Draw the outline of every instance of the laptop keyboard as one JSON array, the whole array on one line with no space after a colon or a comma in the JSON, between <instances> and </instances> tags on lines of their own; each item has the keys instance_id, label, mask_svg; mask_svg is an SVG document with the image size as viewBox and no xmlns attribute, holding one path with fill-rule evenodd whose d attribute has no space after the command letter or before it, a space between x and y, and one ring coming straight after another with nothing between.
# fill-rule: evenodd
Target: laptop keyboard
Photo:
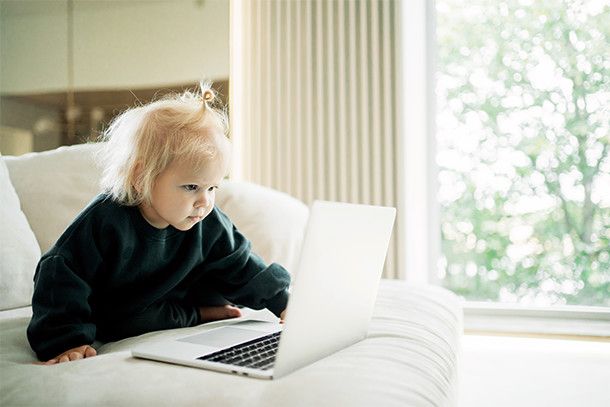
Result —
<instances>
[{"instance_id":1,"label":"laptop keyboard","mask_svg":"<svg viewBox=\"0 0 610 407\"><path fill-rule=\"evenodd\" d=\"M274 365L278 347L281 331L280 331L228 348L222 350L211 354L197 358L203 360L221 363L265 370L270 369Z\"/></svg>"}]
</instances>

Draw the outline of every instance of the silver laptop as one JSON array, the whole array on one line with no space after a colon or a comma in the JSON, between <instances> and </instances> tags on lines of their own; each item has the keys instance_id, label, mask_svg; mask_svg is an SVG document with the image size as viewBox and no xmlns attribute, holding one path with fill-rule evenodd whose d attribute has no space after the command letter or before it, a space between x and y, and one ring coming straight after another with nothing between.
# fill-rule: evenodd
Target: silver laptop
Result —
<instances>
[{"instance_id":1,"label":"silver laptop","mask_svg":"<svg viewBox=\"0 0 610 407\"><path fill-rule=\"evenodd\" d=\"M265 379L279 378L361 340L365 337L372 314L380 278L395 218L395 208L316 201L312 206L303 244L298 268L293 275L293 283L284 323L255 320L242 320L181 338L141 344L132 350L132 356Z\"/></svg>"}]
</instances>

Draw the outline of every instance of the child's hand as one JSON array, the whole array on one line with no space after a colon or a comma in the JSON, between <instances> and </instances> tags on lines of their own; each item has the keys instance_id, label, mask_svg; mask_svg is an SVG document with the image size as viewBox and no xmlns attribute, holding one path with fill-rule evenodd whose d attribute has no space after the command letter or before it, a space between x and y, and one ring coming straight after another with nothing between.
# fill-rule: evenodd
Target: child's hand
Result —
<instances>
[{"instance_id":1,"label":"child's hand","mask_svg":"<svg viewBox=\"0 0 610 407\"><path fill-rule=\"evenodd\" d=\"M36 363L43 365L50 365L77 360L84 358L96 356L97 353L95 349L89 345L83 345L68 350L59 355L54 358L44 362Z\"/></svg>"},{"instance_id":2,"label":"child's hand","mask_svg":"<svg viewBox=\"0 0 610 407\"><path fill-rule=\"evenodd\" d=\"M224 305L222 306L204 306L199 308L200 317L202 322L207 322L227 319L241 317L241 311L236 307L229 305Z\"/></svg>"},{"instance_id":3,"label":"child's hand","mask_svg":"<svg viewBox=\"0 0 610 407\"><path fill-rule=\"evenodd\" d=\"M286 308L285 310L281 312L280 317L280 323L284 323L286 315Z\"/></svg>"}]
</instances>

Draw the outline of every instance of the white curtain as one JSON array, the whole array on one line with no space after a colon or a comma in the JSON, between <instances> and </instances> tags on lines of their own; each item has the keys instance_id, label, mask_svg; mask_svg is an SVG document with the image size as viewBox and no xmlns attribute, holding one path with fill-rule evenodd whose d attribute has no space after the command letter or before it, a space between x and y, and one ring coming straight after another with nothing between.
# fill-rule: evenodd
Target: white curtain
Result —
<instances>
[{"instance_id":1,"label":"white curtain","mask_svg":"<svg viewBox=\"0 0 610 407\"><path fill-rule=\"evenodd\" d=\"M399 142L397 59L399 14L398 3L391 1L327 1L305 0L297 1L233 0L231 11L231 123L236 155L233 177L265 185L288 193L309 204L315 199L331 200L398 207L399 194L397 149ZM397 221L383 276L391 278L403 277L399 271L399 252L400 222Z\"/></svg>"}]
</instances>

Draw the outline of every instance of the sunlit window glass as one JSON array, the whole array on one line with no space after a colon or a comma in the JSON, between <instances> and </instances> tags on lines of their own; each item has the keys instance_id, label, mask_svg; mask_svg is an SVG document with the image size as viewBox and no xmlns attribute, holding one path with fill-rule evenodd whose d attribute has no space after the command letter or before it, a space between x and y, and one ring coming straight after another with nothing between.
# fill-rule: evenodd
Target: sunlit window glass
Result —
<instances>
[{"instance_id":1,"label":"sunlit window glass","mask_svg":"<svg viewBox=\"0 0 610 407\"><path fill-rule=\"evenodd\" d=\"M438 270L443 285L468 299L540 305L573 304L610 306L610 6L607 1L543 0L472 1L436 0L437 28L436 117L441 218L442 256Z\"/></svg>"}]
</instances>

